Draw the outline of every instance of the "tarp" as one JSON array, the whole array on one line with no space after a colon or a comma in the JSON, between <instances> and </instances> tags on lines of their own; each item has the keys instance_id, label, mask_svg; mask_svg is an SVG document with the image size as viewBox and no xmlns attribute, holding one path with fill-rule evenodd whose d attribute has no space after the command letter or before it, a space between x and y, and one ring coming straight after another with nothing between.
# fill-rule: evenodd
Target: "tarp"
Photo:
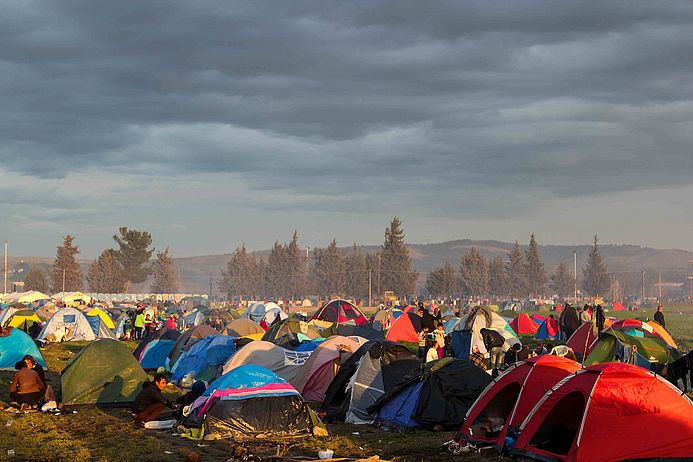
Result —
<instances>
[{"instance_id":1,"label":"tarp","mask_svg":"<svg viewBox=\"0 0 693 462\"><path fill-rule=\"evenodd\" d=\"M143 383L148 380L147 376L124 343L110 339L102 339L86 346L72 359L61 373L61 384L62 402L66 405L88 404L111 405L121 405L133 402Z\"/></svg>"},{"instance_id":2,"label":"tarp","mask_svg":"<svg viewBox=\"0 0 693 462\"><path fill-rule=\"evenodd\" d=\"M74 308L65 307L58 310L44 326L37 340L44 341L88 341L95 340L96 336L92 328L87 319L82 312Z\"/></svg>"},{"instance_id":3,"label":"tarp","mask_svg":"<svg viewBox=\"0 0 693 462\"><path fill-rule=\"evenodd\" d=\"M364 314L354 305L346 300L340 299L335 299L327 303L315 312L311 319L317 319L331 322L344 323L352 323L358 325L363 325L368 324L368 320Z\"/></svg>"},{"instance_id":4,"label":"tarp","mask_svg":"<svg viewBox=\"0 0 693 462\"><path fill-rule=\"evenodd\" d=\"M600 462L629 460L672 459L689 460L693 450L693 403L676 388L660 376L634 365L614 363L593 366L573 373L550 390L532 410L520 427L520 434L510 454L542 459L570 462Z\"/></svg>"},{"instance_id":5,"label":"tarp","mask_svg":"<svg viewBox=\"0 0 693 462\"><path fill-rule=\"evenodd\" d=\"M312 352L297 352L285 349L267 341L253 341L238 350L234 355L232 355L224 365L222 373L225 374L238 367L251 364L258 365L271 371L288 381L292 380L309 358Z\"/></svg>"},{"instance_id":6,"label":"tarp","mask_svg":"<svg viewBox=\"0 0 693 462\"><path fill-rule=\"evenodd\" d=\"M404 378L390 391L378 399L372 410L378 410L378 419L406 428L413 428L419 426L429 429L441 424L445 429L458 429L463 422L468 410L491 381L490 375L467 361L450 358L445 358L423 364L416 370Z\"/></svg>"},{"instance_id":7,"label":"tarp","mask_svg":"<svg viewBox=\"0 0 693 462\"><path fill-rule=\"evenodd\" d=\"M45 361L40 351L32 339L24 332L19 329L9 328L3 330L3 334L0 337L0 370L8 370L15 371L15 364L23 359L25 355L32 355L42 367L46 367Z\"/></svg>"},{"instance_id":8,"label":"tarp","mask_svg":"<svg viewBox=\"0 0 693 462\"><path fill-rule=\"evenodd\" d=\"M171 381L178 384L186 374L193 373L197 380L204 380L208 382L213 380L220 376L219 369L236 351L234 344L235 338L223 335L211 335L201 340L184 352L176 363L172 371Z\"/></svg>"}]
</instances>

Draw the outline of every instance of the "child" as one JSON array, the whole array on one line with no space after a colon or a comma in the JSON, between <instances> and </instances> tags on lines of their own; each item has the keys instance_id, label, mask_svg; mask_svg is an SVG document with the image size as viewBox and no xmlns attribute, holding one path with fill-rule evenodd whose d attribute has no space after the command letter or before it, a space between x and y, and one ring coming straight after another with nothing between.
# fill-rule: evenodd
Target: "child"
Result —
<instances>
[{"instance_id":1,"label":"child","mask_svg":"<svg viewBox=\"0 0 693 462\"><path fill-rule=\"evenodd\" d=\"M438 358L441 359L444 357L445 337L445 332L442 323L438 323L437 327L434 331L435 338L437 343Z\"/></svg>"},{"instance_id":2,"label":"child","mask_svg":"<svg viewBox=\"0 0 693 462\"><path fill-rule=\"evenodd\" d=\"M426 355L426 347L429 331L428 327L424 327L420 333L419 331L418 338L419 339L418 346L418 355L420 359L424 360Z\"/></svg>"},{"instance_id":3,"label":"child","mask_svg":"<svg viewBox=\"0 0 693 462\"><path fill-rule=\"evenodd\" d=\"M438 354L438 344L436 340L434 339L429 339L428 342L428 349L426 355L426 363L437 360L439 359Z\"/></svg>"}]
</instances>

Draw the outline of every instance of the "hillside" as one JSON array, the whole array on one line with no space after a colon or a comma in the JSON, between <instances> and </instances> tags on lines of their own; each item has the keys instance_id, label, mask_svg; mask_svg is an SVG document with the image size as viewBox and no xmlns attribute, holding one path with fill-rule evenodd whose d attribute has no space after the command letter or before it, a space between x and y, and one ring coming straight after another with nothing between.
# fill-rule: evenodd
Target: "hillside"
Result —
<instances>
[{"instance_id":1,"label":"hillside","mask_svg":"<svg viewBox=\"0 0 693 462\"><path fill-rule=\"evenodd\" d=\"M655 284L654 278L661 270L663 279L678 282L685 282L693 259L693 253L684 250L668 249L656 249L634 245L601 245L600 250L608 266L610 272L639 281L641 271L647 271L647 285ZM462 256L473 247L477 247L486 258L497 256L505 257L513 244L494 240L478 240L462 239L447 242L427 244L409 244L415 269L422 274L421 280L425 280L425 275L431 270L442 266L446 260L456 266ZM193 293L207 293L209 288L210 275L213 281L213 290L216 291L216 281L229 258L229 254L175 258L179 270L182 292ZM547 271L551 272L563 260L572 268L573 252L577 252L579 272L583 265L592 246L586 245L541 245L540 255L545 264ZM8 265L12 268L23 259L28 265L38 265L48 268L52 263L52 258L36 257L10 257ZM378 245L360 247L365 252L374 252L380 249ZM85 274L88 269L89 260L78 260ZM135 290L146 291L148 284L144 283ZM268 250L256 252L260 256L266 255ZM351 251L349 246L345 251Z\"/></svg>"}]
</instances>

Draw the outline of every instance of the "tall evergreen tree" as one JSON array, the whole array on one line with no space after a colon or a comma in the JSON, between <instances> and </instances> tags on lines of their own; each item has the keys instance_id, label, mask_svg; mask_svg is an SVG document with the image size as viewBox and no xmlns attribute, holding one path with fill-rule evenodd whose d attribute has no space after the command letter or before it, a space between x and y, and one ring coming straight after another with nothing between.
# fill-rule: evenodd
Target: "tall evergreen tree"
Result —
<instances>
[{"instance_id":1,"label":"tall evergreen tree","mask_svg":"<svg viewBox=\"0 0 693 462\"><path fill-rule=\"evenodd\" d=\"M113 236L114 241L118 244L117 256L118 260L123 267L123 273L126 281L126 291L130 290L130 284L136 284L144 282L151 271L151 267L148 263L155 249L151 247L152 243L152 238L149 232L136 230L125 227L120 227L118 235Z\"/></svg>"},{"instance_id":2,"label":"tall evergreen tree","mask_svg":"<svg viewBox=\"0 0 693 462\"><path fill-rule=\"evenodd\" d=\"M51 285L53 292L67 291L76 291L81 290L83 282L82 272L76 260L76 256L80 253L79 248L74 243L74 237L68 234L64 239L63 245L57 247L56 256L51 273Z\"/></svg>"},{"instance_id":3,"label":"tall evergreen tree","mask_svg":"<svg viewBox=\"0 0 693 462\"><path fill-rule=\"evenodd\" d=\"M544 293L547 280L546 270L545 272L544 264L539 255L538 247L534 233L532 233L530 239L529 245L525 253L525 257L527 288L530 294L534 296L539 296Z\"/></svg>"},{"instance_id":4,"label":"tall evergreen tree","mask_svg":"<svg viewBox=\"0 0 693 462\"><path fill-rule=\"evenodd\" d=\"M610 280L607 268L599 251L597 234L595 235L592 248L589 255L585 268L583 270L583 281L582 286L586 293L593 296L606 294L610 287Z\"/></svg>"},{"instance_id":5,"label":"tall evergreen tree","mask_svg":"<svg viewBox=\"0 0 693 462\"><path fill-rule=\"evenodd\" d=\"M461 285L463 293L476 297L488 294L489 269L487 260L480 253L476 248L472 247L469 253L462 257L460 265L460 275Z\"/></svg>"},{"instance_id":6,"label":"tall evergreen tree","mask_svg":"<svg viewBox=\"0 0 693 462\"><path fill-rule=\"evenodd\" d=\"M525 296L527 293L527 287L526 268L524 262L524 258L517 241L516 240L514 247L508 254L508 260L506 264L506 276L507 274L510 292L513 298L519 298Z\"/></svg>"},{"instance_id":7,"label":"tall evergreen tree","mask_svg":"<svg viewBox=\"0 0 693 462\"><path fill-rule=\"evenodd\" d=\"M288 276L286 296L292 299L302 298L305 293L308 269L308 259L305 253L301 251L298 240L298 232L294 231L291 242L286 247L286 255L288 266Z\"/></svg>"},{"instance_id":8,"label":"tall evergreen tree","mask_svg":"<svg viewBox=\"0 0 693 462\"><path fill-rule=\"evenodd\" d=\"M151 287L151 291L155 293L162 293L169 294L178 292L178 282L172 256L169 253L169 249L168 247L162 252L158 252L152 268L153 281Z\"/></svg>"},{"instance_id":9,"label":"tall evergreen tree","mask_svg":"<svg viewBox=\"0 0 693 462\"><path fill-rule=\"evenodd\" d=\"M495 256L491 261L489 267L489 290L492 295L499 296L506 296L509 292L509 283L503 259L499 256Z\"/></svg>"},{"instance_id":10,"label":"tall evergreen tree","mask_svg":"<svg viewBox=\"0 0 693 462\"><path fill-rule=\"evenodd\" d=\"M445 297L452 296L460 292L460 285L454 269L450 263L446 259L444 266L429 273L426 284L427 291L430 296L441 296Z\"/></svg>"},{"instance_id":11,"label":"tall evergreen tree","mask_svg":"<svg viewBox=\"0 0 693 462\"><path fill-rule=\"evenodd\" d=\"M86 278L91 291L99 293L121 293L125 286L125 278L123 272L123 268L118 259L116 250L111 249L107 249L102 252L98 258L91 263Z\"/></svg>"},{"instance_id":12,"label":"tall evergreen tree","mask_svg":"<svg viewBox=\"0 0 693 462\"><path fill-rule=\"evenodd\" d=\"M382 291L391 290L402 296L413 294L415 290L415 286L418 275L411 267L411 258L408 250L405 245L405 237L401 221L398 217L394 217L388 228L385 229L385 239L381 253L381 269L380 273Z\"/></svg>"},{"instance_id":13,"label":"tall evergreen tree","mask_svg":"<svg viewBox=\"0 0 693 462\"><path fill-rule=\"evenodd\" d=\"M316 248L314 253L315 259L316 289L321 296L340 296L344 294L345 280L345 267L342 252L337 246L336 238L334 239L326 249Z\"/></svg>"},{"instance_id":14,"label":"tall evergreen tree","mask_svg":"<svg viewBox=\"0 0 693 462\"><path fill-rule=\"evenodd\" d=\"M289 278L290 278L290 263L288 257L286 247L277 241L275 241L274 245L270 252L267 259L267 263L265 267L266 273L266 277L267 290L266 295L273 299L278 299L284 297L290 290Z\"/></svg>"},{"instance_id":15,"label":"tall evergreen tree","mask_svg":"<svg viewBox=\"0 0 693 462\"><path fill-rule=\"evenodd\" d=\"M348 296L352 296L358 298L368 297L368 283L369 276L366 258L363 252L354 244L352 250L344 256L345 276L345 292ZM373 287L373 281L371 280L371 287ZM375 275L371 273L371 278Z\"/></svg>"},{"instance_id":16,"label":"tall evergreen tree","mask_svg":"<svg viewBox=\"0 0 693 462\"><path fill-rule=\"evenodd\" d=\"M24 290L29 291L38 291L46 294L49 290L49 286L44 271L37 267L29 269L24 279Z\"/></svg>"},{"instance_id":17,"label":"tall evergreen tree","mask_svg":"<svg viewBox=\"0 0 693 462\"><path fill-rule=\"evenodd\" d=\"M553 291L560 297L568 297L574 294L574 277L570 273L567 265L565 262L561 262L551 277L550 286Z\"/></svg>"},{"instance_id":18,"label":"tall evergreen tree","mask_svg":"<svg viewBox=\"0 0 693 462\"><path fill-rule=\"evenodd\" d=\"M219 289L225 294L231 296L239 296L245 299L254 298L257 292L260 275L258 274L256 261L254 256L248 253L244 243L241 247L237 247L231 258L228 262L219 282Z\"/></svg>"}]
</instances>

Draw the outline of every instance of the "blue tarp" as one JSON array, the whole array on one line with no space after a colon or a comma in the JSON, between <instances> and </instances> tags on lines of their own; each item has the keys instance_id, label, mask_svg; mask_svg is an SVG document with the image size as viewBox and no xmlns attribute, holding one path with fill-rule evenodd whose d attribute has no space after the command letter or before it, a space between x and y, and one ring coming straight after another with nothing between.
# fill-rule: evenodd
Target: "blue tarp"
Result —
<instances>
[{"instance_id":1,"label":"blue tarp","mask_svg":"<svg viewBox=\"0 0 693 462\"><path fill-rule=\"evenodd\" d=\"M148 343L144 349L140 358L138 358L142 368L146 370L155 370L161 367L165 366L166 360L168 355L175 344L175 340L165 339L157 339Z\"/></svg>"},{"instance_id":2,"label":"blue tarp","mask_svg":"<svg viewBox=\"0 0 693 462\"><path fill-rule=\"evenodd\" d=\"M237 351L234 345L235 337L220 335L210 335L194 344L189 350L185 351L176 363L172 371L171 382L179 382L187 373L194 372L198 378L205 372L215 377L217 376L217 368L225 363L232 354Z\"/></svg>"},{"instance_id":3,"label":"blue tarp","mask_svg":"<svg viewBox=\"0 0 693 462\"><path fill-rule=\"evenodd\" d=\"M400 427L409 429L418 427L419 425L412 417L416 408L424 381L419 381L406 388L382 406L378 412L378 419L382 421L391 423Z\"/></svg>"},{"instance_id":4,"label":"blue tarp","mask_svg":"<svg viewBox=\"0 0 693 462\"><path fill-rule=\"evenodd\" d=\"M8 336L0 336L0 370L15 370L15 364L23 359L25 355L32 355L42 367L47 368L44 359L34 341L24 332L19 329L12 329Z\"/></svg>"}]
</instances>

